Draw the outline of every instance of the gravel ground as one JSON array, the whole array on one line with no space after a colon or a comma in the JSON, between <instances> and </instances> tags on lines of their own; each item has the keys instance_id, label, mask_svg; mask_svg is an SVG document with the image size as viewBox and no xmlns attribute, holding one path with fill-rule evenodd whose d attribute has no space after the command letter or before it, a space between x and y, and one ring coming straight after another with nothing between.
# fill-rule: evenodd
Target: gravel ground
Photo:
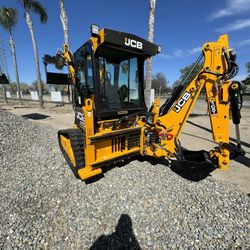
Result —
<instances>
[{"instance_id":1,"label":"gravel ground","mask_svg":"<svg viewBox=\"0 0 250 250\"><path fill-rule=\"evenodd\" d=\"M249 249L249 197L232 185L216 181L211 177L197 183L182 178L173 172L166 166L160 163L152 164L146 161L135 160L122 167L116 167L105 173L105 177L88 185L74 178L72 174L60 153L57 143L57 131L44 125L29 121L17 116L0 110L0 157L2 171L0 173L0 249L11 249L15 248L32 249L167 249L175 248L190 249L213 249L217 248L238 249Z\"/></svg>"}]
</instances>

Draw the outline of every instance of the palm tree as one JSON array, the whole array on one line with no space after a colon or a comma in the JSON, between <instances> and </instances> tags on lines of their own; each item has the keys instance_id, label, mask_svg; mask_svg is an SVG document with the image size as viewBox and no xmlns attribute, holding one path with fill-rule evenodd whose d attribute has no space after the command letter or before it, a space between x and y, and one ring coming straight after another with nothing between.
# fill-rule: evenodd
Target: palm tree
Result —
<instances>
[{"instance_id":1,"label":"palm tree","mask_svg":"<svg viewBox=\"0 0 250 250\"><path fill-rule=\"evenodd\" d=\"M17 87L18 92L19 104L22 105L21 92L19 78L17 62L16 58L16 54L15 45L13 37L13 29L17 22L18 13L16 9L12 8L1 7L0 10L0 26L9 33L10 37L9 39L9 43L11 48L11 52L13 57L14 68L15 72Z\"/></svg>"},{"instance_id":2,"label":"palm tree","mask_svg":"<svg viewBox=\"0 0 250 250\"><path fill-rule=\"evenodd\" d=\"M64 0L59 0L60 8L60 18L62 23L64 34L64 43L68 45L69 47L69 42L68 25L68 19L65 9L64 4Z\"/></svg>"},{"instance_id":3,"label":"palm tree","mask_svg":"<svg viewBox=\"0 0 250 250\"><path fill-rule=\"evenodd\" d=\"M145 94L145 98L147 107L149 107L150 103L150 93L152 78L152 58L150 58L147 60L146 69L146 79ZM155 10L156 0L149 0L149 13L148 32L148 41L153 42L154 32L154 24Z\"/></svg>"},{"instance_id":4,"label":"palm tree","mask_svg":"<svg viewBox=\"0 0 250 250\"><path fill-rule=\"evenodd\" d=\"M69 49L69 38L68 23L68 19L65 8L64 4L64 0L59 0L60 10L60 18L62 23L64 34L64 42L68 47ZM70 92L69 97L69 101L71 101L70 98L72 95L72 86L69 86L69 90Z\"/></svg>"},{"instance_id":5,"label":"palm tree","mask_svg":"<svg viewBox=\"0 0 250 250\"><path fill-rule=\"evenodd\" d=\"M48 17L45 9L38 1L34 0L18 0L22 5L24 9L25 13L25 18L30 31L32 42L34 53L36 67L36 71L38 84L38 89L39 95L40 107L43 108L43 104L42 87L42 83L40 70L39 61L38 51L37 44L34 32L32 19L31 16L31 12L32 12L39 15L40 21L43 24L47 22Z\"/></svg>"}]
</instances>

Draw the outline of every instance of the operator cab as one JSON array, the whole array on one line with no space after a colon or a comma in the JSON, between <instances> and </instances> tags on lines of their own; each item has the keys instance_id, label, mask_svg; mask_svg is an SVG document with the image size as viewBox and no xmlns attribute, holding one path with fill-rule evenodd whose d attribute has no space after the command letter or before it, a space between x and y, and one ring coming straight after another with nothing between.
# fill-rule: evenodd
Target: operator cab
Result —
<instances>
[{"instance_id":1,"label":"operator cab","mask_svg":"<svg viewBox=\"0 0 250 250\"><path fill-rule=\"evenodd\" d=\"M79 113L82 117L82 109L87 99L91 99L94 103L94 115L96 120L99 121L106 119L118 119L126 115L141 114L146 114L146 107L144 97L144 61L160 52L161 48L156 45L137 36L127 33L106 29L99 30L98 25L91 25L91 38L84 44L72 55L66 43L64 46L64 51L58 50L56 56L45 55L43 61L45 66L46 78L47 84L74 84L73 99L73 104L76 110L76 118ZM47 64L53 64L58 70L62 70L64 66L68 66L69 70L69 74L52 72L47 72Z\"/></svg>"},{"instance_id":2,"label":"operator cab","mask_svg":"<svg viewBox=\"0 0 250 250\"><path fill-rule=\"evenodd\" d=\"M85 98L90 98L94 100L95 106L95 116L97 120L118 118L125 115L136 114L145 114L146 108L144 97L144 61L159 52L159 47L137 36L130 34L107 29L104 29L93 34L93 31L91 39L79 48L74 54L75 82L76 89L75 96L76 108L80 109L84 104Z\"/></svg>"}]
</instances>

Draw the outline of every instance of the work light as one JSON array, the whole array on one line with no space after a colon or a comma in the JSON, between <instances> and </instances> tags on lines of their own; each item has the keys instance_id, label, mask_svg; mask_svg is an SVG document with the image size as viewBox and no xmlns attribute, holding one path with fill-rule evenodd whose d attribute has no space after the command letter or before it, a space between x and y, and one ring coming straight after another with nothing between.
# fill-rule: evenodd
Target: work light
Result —
<instances>
[{"instance_id":1,"label":"work light","mask_svg":"<svg viewBox=\"0 0 250 250\"><path fill-rule=\"evenodd\" d=\"M99 34L99 26L95 24L92 24L90 28L91 28L91 35L94 36L98 36Z\"/></svg>"}]
</instances>

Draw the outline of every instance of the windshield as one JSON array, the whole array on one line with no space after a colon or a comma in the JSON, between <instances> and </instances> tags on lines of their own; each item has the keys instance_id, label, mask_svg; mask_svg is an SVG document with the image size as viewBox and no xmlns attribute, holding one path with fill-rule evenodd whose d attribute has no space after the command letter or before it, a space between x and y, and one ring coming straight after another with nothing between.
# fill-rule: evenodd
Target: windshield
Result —
<instances>
[{"instance_id":1,"label":"windshield","mask_svg":"<svg viewBox=\"0 0 250 250\"><path fill-rule=\"evenodd\" d=\"M109 110L129 108L136 108L140 107L139 96L138 68L138 63L136 57L120 61L114 60L109 60L103 57L99 57L98 60L99 64L100 84L101 106L103 110Z\"/></svg>"}]
</instances>

